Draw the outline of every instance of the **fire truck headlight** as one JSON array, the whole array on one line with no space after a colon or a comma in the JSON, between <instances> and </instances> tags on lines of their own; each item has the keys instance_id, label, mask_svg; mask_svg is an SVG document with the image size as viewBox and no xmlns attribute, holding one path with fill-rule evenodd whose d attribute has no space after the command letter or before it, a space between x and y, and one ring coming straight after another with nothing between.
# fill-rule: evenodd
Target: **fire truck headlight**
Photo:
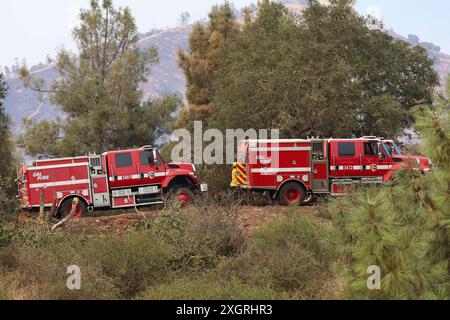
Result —
<instances>
[{"instance_id":1,"label":"fire truck headlight","mask_svg":"<svg viewBox=\"0 0 450 320\"><path fill-rule=\"evenodd\" d=\"M192 169L194 173L196 172L196 168L194 164L190 164L192 165Z\"/></svg>"}]
</instances>

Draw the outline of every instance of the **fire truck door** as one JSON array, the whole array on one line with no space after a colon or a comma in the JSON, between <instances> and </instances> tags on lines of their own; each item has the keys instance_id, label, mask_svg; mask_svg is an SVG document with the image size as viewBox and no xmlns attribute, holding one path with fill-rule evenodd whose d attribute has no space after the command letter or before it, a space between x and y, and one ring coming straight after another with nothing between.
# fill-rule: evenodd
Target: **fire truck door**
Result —
<instances>
[{"instance_id":1,"label":"fire truck door","mask_svg":"<svg viewBox=\"0 0 450 320\"><path fill-rule=\"evenodd\" d=\"M387 156L385 152L383 152L381 145L379 141L367 141L369 142L364 142L363 146L362 167L363 172L362 177L377 177L382 178L392 167L393 163L390 157Z\"/></svg>"},{"instance_id":2,"label":"fire truck door","mask_svg":"<svg viewBox=\"0 0 450 320\"><path fill-rule=\"evenodd\" d=\"M328 156L327 143L323 141L313 141L312 144L311 160L312 170L312 191L315 193L324 193L329 192L329 167Z\"/></svg>"},{"instance_id":3,"label":"fire truck door","mask_svg":"<svg viewBox=\"0 0 450 320\"><path fill-rule=\"evenodd\" d=\"M137 161L138 165L138 173L141 177L140 184L143 185L161 185L164 180L166 176L166 169L164 164L159 158L157 152L152 149L147 149L143 150L140 150L137 155L138 157Z\"/></svg>"},{"instance_id":4,"label":"fire truck door","mask_svg":"<svg viewBox=\"0 0 450 320\"><path fill-rule=\"evenodd\" d=\"M360 177L362 172L361 155L361 147L359 141L334 140L330 142L331 154L330 170L332 178L345 178Z\"/></svg>"},{"instance_id":5,"label":"fire truck door","mask_svg":"<svg viewBox=\"0 0 450 320\"><path fill-rule=\"evenodd\" d=\"M113 183L111 183L112 188L127 187L133 184L134 182L133 176L137 174L133 152L129 151L115 152L110 158L108 158L110 166L110 174L113 179Z\"/></svg>"}]
</instances>

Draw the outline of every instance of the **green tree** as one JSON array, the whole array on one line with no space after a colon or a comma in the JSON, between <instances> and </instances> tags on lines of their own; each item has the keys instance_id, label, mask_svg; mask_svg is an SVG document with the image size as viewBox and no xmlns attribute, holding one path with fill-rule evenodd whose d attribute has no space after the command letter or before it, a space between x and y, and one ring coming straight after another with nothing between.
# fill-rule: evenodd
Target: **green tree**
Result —
<instances>
[{"instance_id":1,"label":"green tree","mask_svg":"<svg viewBox=\"0 0 450 320\"><path fill-rule=\"evenodd\" d=\"M15 190L14 182L15 166L15 147L13 143L13 138L9 129L10 120L3 106L3 100L6 98L8 87L3 74L0 72L0 151L0 219L2 219L4 213L9 213L14 205L14 201L10 199Z\"/></svg>"},{"instance_id":2,"label":"green tree","mask_svg":"<svg viewBox=\"0 0 450 320\"><path fill-rule=\"evenodd\" d=\"M395 39L380 30L373 30L368 27L365 19L355 13L350 0L333 0L328 7L312 0L301 16L295 16L280 3L264 0L259 4L255 19L247 21L242 32L223 52L218 70L215 74L214 118L218 127L237 128L279 128L285 137L305 137L309 135L319 135L329 137L369 134L391 136L411 123L410 110L418 104L431 101L433 89L438 83L438 78L432 67L433 63L422 48L410 46L406 43Z\"/></svg>"},{"instance_id":3,"label":"green tree","mask_svg":"<svg viewBox=\"0 0 450 320\"><path fill-rule=\"evenodd\" d=\"M30 155L41 154L58 156L94 152L98 153L114 148L129 147L156 142L154 134L161 130L155 124L163 126L170 125L167 114L174 112L181 101L171 96L162 98L142 104L142 92L139 84L145 81L151 66L158 62L158 53L155 47L146 50L136 47L138 34L134 19L128 8L114 8L111 0L105 0L100 4L98 0L92 0L89 9L82 9L80 15L80 25L73 30L73 37L78 46L79 56L63 49L58 53L54 62L60 77L49 88L45 88L42 80L33 79L27 70L22 69L22 78L26 85L38 91L51 93L53 102L68 116L62 121L54 121L38 123L26 122L27 130L19 142ZM164 106L169 108L163 112L150 110L155 106Z\"/></svg>"},{"instance_id":4,"label":"green tree","mask_svg":"<svg viewBox=\"0 0 450 320\"><path fill-rule=\"evenodd\" d=\"M12 140L12 137L9 128L10 120L3 106L3 101L6 97L8 88L4 75L0 73L0 139L1 143L0 148L0 178L5 177L10 177L14 169L13 163L14 155Z\"/></svg>"},{"instance_id":5,"label":"green tree","mask_svg":"<svg viewBox=\"0 0 450 320\"><path fill-rule=\"evenodd\" d=\"M188 126L195 120L201 120L206 122L211 115L211 108L210 104L215 94L215 89L213 84L214 78L214 73L220 64L219 54L239 32L239 27L233 9L229 1L224 4L214 6L209 14L209 19L206 24L196 23L189 38L189 51L178 50L179 64L185 75L187 80L186 96L188 101L188 107L182 112L179 123L180 128Z\"/></svg>"},{"instance_id":6,"label":"green tree","mask_svg":"<svg viewBox=\"0 0 450 320\"><path fill-rule=\"evenodd\" d=\"M356 193L350 197L333 201L329 209L333 216L335 225L340 234L339 250L343 257L340 263L347 285L347 292L351 298L398 299L449 299L450 217L450 139L449 101L445 99L438 99L434 106L419 109L416 126L423 140L422 152L431 158L435 164L434 173L423 176L414 168L407 168L400 172L391 185L382 189ZM366 284L368 276L365 270L372 265L380 266L382 275L382 290L368 290Z\"/></svg>"}]
</instances>

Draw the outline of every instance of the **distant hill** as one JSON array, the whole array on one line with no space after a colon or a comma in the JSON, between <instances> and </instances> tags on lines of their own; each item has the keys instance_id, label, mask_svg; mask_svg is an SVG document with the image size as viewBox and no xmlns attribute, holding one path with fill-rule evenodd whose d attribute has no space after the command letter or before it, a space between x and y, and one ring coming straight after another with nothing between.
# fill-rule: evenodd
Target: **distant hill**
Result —
<instances>
[{"instance_id":1,"label":"distant hill","mask_svg":"<svg viewBox=\"0 0 450 320\"><path fill-rule=\"evenodd\" d=\"M24 87L18 77L10 75L6 77L9 86L8 95L4 103L6 112L10 115L12 122L11 128L14 135L20 134L22 130L22 118L31 118L37 120L54 119L58 116L62 116L58 109L51 104L47 96L42 97L42 101L38 93ZM57 71L52 67L47 67L33 71L32 72L33 76L44 79L46 83L52 83L57 77Z\"/></svg>"},{"instance_id":2,"label":"distant hill","mask_svg":"<svg viewBox=\"0 0 450 320\"><path fill-rule=\"evenodd\" d=\"M160 63L152 69L147 82L142 84L145 100L159 95L165 93L175 93L183 95L185 87L185 79L183 74L178 67L177 56L177 52L178 48L188 49L188 37L191 31L191 26L180 26L168 30L160 31L140 39L138 45L144 48L154 46L158 46L160 57ZM7 112L10 116L12 121L12 130L15 135L22 133L22 118L31 118L37 120L50 119L54 119L58 116L65 116L59 112L57 107L53 106L46 97L41 101L39 94L29 89L24 88L17 76L13 74L8 74L7 79L9 87L9 92L4 104ZM51 66L40 66L40 68L33 68L32 73L34 77L44 79L46 83L50 84L56 79L58 75L55 69Z\"/></svg>"},{"instance_id":3,"label":"distant hill","mask_svg":"<svg viewBox=\"0 0 450 320\"><path fill-rule=\"evenodd\" d=\"M160 64L153 68L147 82L142 84L142 88L144 92L144 99L155 97L163 93L177 93L183 95L185 88L185 78L177 63L177 52L178 48L188 49L188 37L191 31L191 26L179 26L168 30L158 31L153 31L144 36L139 40L138 45L145 48L154 45L159 48L160 60ZM55 119L58 115L63 116L55 106L51 105L48 99L45 99L41 102L38 94L28 89L25 89L18 78L12 74L6 76L10 88L8 96L4 104L7 112L12 117L12 129L15 136L22 132L22 118L26 117L30 117L37 120L48 119ZM440 48L431 44L424 42L419 42L418 38L413 36L408 38L403 37L390 30L384 30L393 36L417 45L421 45L427 48L429 54L435 61L435 68L443 80L450 72L450 55L445 54L440 52ZM34 76L38 78L42 78L49 84L58 77L54 67L41 65L32 69ZM305 0L280 0L284 3L293 11L300 11L305 7Z\"/></svg>"},{"instance_id":4,"label":"distant hill","mask_svg":"<svg viewBox=\"0 0 450 320\"><path fill-rule=\"evenodd\" d=\"M154 45L159 48L160 61L159 65L155 66L152 70L147 82L142 84L142 88L144 92L144 100L165 93L177 93L183 96L185 89L185 79L184 75L178 67L177 52L179 48L186 50L188 49L188 38L191 31L191 26L180 26L169 30L162 31L156 34L141 39L137 44L141 47L146 48Z\"/></svg>"}]
</instances>

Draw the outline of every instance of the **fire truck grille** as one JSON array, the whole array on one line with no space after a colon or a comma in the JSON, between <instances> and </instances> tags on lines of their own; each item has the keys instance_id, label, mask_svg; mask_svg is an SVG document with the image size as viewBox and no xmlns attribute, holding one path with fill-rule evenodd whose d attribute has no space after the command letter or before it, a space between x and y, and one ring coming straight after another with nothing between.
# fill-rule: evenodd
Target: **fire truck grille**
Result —
<instances>
[{"instance_id":1,"label":"fire truck grille","mask_svg":"<svg viewBox=\"0 0 450 320\"><path fill-rule=\"evenodd\" d=\"M91 158L90 161L90 166L94 168L97 167L101 167L101 158L99 157L94 157L96 158Z\"/></svg>"},{"instance_id":2,"label":"fire truck grille","mask_svg":"<svg viewBox=\"0 0 450 320\"><path fill-rule=\"evenodd\" d=\"M315 153L322 152L324 147L324 146L323 142L314 142L312 145L312 149L313 153Z\"/></svg>"}]
</instances>

